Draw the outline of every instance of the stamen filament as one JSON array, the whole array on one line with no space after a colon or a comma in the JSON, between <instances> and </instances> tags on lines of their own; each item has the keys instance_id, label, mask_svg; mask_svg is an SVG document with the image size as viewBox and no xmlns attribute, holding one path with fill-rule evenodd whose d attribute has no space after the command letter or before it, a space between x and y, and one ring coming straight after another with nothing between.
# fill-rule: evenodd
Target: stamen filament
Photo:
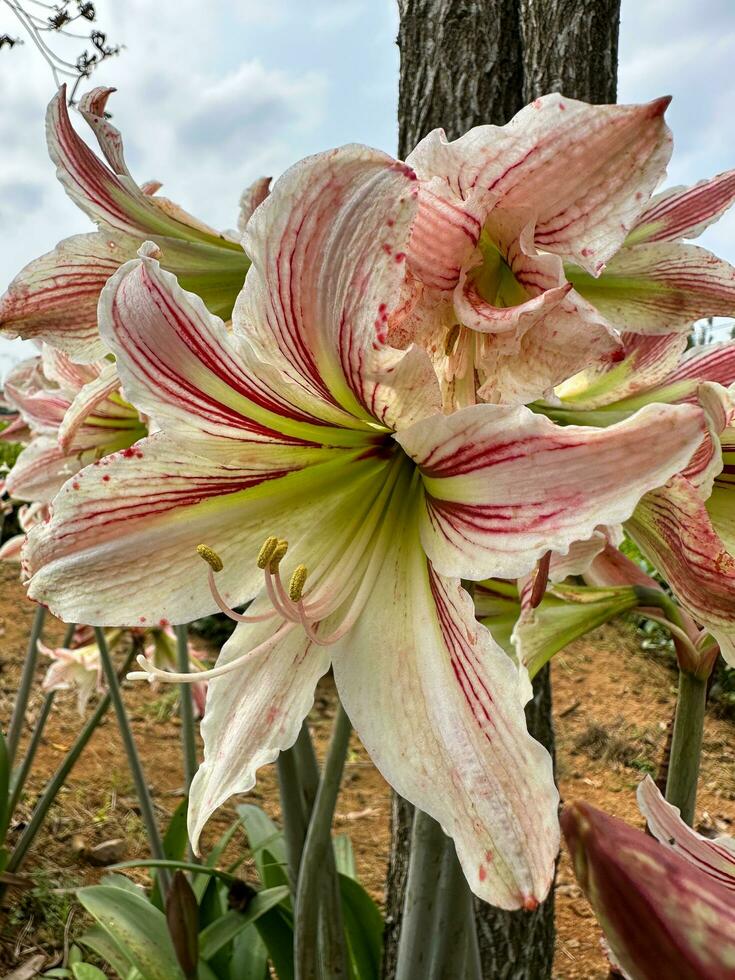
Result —
<instances>
[{"instance_id":1,"label":"stamen filament","mask_svg":"<svg viewBox=\"0 0 735 980\"><path fill-rule=\"evenodd\" d=\"M219 591L216 584L212 568L210 567L208 577L210 590L215 601L219 609L227 616L231 619L237 622L249 623L260 622L270 619L276 614L276 610L274 609L262 614L250 616L238 613L228 605Z\"/></svg>"},{"instance_id":2,"label":"stamen filament","mask_svg":"<svg viewBox=\"0 0 735 980\"><path fill-rule=\"evenodd\" d=\"M265 579L266 589L270 600L274 608L284 619L295 623L299 622L298 616L290 600L286 594L281 581L279 572L272 574L267 568L265 571Z\"/></svg>"},{"instance_id":3,"label":"stamen filament","mask_svg":"<svg viewBox=\"0 0 735 980\"><path fill-rule=\"evenodd\" d=\"M155 678L172 683L194 683L219 677L238 669L247 661L260 654L264 653L283 639L284 635L295 627L290 623L283 623L275 633L260 644L226 664L207 670L193 674L172 672L155 666L142 654L137 657L137 662L144 669L128 673L127 678L131 680L145 679L151 681Z\"/></svg>"}]
</instances>

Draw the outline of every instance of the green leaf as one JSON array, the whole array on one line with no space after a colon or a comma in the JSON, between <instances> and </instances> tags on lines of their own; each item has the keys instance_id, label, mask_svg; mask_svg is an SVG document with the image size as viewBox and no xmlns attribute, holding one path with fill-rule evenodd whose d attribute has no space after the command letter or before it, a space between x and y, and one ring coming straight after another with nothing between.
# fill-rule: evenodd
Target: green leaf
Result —
<instances>
[{"instance_id":1,"label":"green leaf","mask_svg":"<svg viewBox=\"0 0 735 980\"><path fill-rule=\"evenodd\" d=\"M70 970L63 968L54 968L40 975L44 978L71 978L72 974Z\"/></svg>"},{"instance_id":2,"label":"green leaf","mask_svg":"<svg viewBox=\"0 0 735 980\"><path fill-rule=\"evenodd\" d=\"M10 760L8 754L6 741L4 735L0 731L0 844L4 843L11 815L9 811L10 801Z\"/></svg>"},{"instance_id":3,"label":"green leaf","mask_svg":"<svg viewBox=\"0 0 735 980\"><path fill-rule=\"evenodd\" d=\"M131 972L132 964L126 955L122 952L117 944L101 926L94 925L81 936L78 941L89 948L108 964L122 978L128 978Z\"/></svg>"},{"instance_id":4,"label":"green leaf","mask_svg":"<svg viewBox=\"0 0 735 980\"><path fill-rule=\"evenodd\" d=\"M354 976L358 980L379 980L382 960L384 921L379 908L359 883L351 877L340 873L339 878L345 936Z\"/></svg>"},{"instance_id":5,"label":"green leaf","mask_svg":"<svg viewBox=\"0 0 735 980\"><path fill-rule=\"evenodd\" d=\"M84 958L81 949L76 945L72 945L69 950L67 961L70 967L75 964L84 962Z\"/></svg>"},{"instance_id":6,"label":"green leaf","mask_svg":"<svg viewBox=\"0 0 735 980\"><path fill-rule=\"evenodd\" d=\"M339 834L334 838L333 842L337 872L357 880L357 875L353 848L350 837L346 834Z\"/></svg>"},{"instance_id":7,"label":"green leaf","mask_svg":"<svg viewBox=\"0 0 735 980\"><path fill-rule=\"evenodd\" d=\"M117 887L148 900L145 889L139 884L135 882L123 875L112 872L104 875L99 883L113 887Z\"/></svg>"},{"instance_id":8,"label":"green leaf","mask_svg":"<svg viewBox=\"0 0 735 980\"><path fill-rule=\"evenodd\" d=\"M187 820L188 798L184 797L178 805L171 817L162 842L164 857L170 860L181 861L184 857L188 843ZM159 874L153 874L153 888L151 894L151 900L156 907L163 910L164 902L160 889Z\"/></svg>"},{"instance_id":9,"label":"green leaf","mask_svg":"<svg viewBox=\"0 0 735 980\"><path fill-rule=\"evenodd\" d=\"M288 887L283 886L262 891L252 899L245 912L229 911L203 930L199 937L201 957L207 961L212 958L214 954L235 938L244 928L255 921L288 897L289 893Z\"/></svg>"},{"instance_id":10,"label":"green leaf","mask_svg":"<svg viewBox=\"0 0 735 980\"><path fill-rule=\"evenodd\" d=\"M241 820L236 820L220 838L209 853L205 862L205 866L211 868L215 868L229 843L236 832L241 826ZM200 904L204 893L208 885L208 880L202 876L194 878L193 887L198 900Z\"/></svg>"},{"instance_id":11,"label":"green leaf","mask_svg":"<svg viewBox=\"0 0 735 980\"><path fill-rule=\"evenodd\" d=\"M230 980L268 980L270 975L268 967L268 951L255 926L251 924L245 927L233 940L233 949L230 967Z\"/></svg>"},{"instance_id":12,"label":"green leaf","mask_svg":"<svg viewBox=\"0 0 735 980\"><path fill-rule=\"evenodd\" d=\"M217 877L229 885L236 879L233 875L223 871L190 862L161 859L142 859L122 862L109 866L113 869L120 870L142 867L157 868L164 867L172 869L178 869L209 877Z\"/></svg>"},{"instance_id":13,"label":"green leaf","mask_svg":"<svg viewBox=\"0 0 735 980\"><path fill-rule=\"evenodd\" d=\"M75 963L72 968L74 980L107 980L104 973L96 967L90 964L82 963Z\"/></svg>"},{"instance_id":14,"label":"green leaf","mask_svg":"<svg viewBox=\"0 0 735 980\"><path fill-rule=\"evenodd\" d=\"M180 980L183 976L178 964L167 928L164 915L147 901L123 889L101 885L79 889L76 895L83 906L112 938L125 955L147 980Z\"/></svg>"},{"instance_id":15,"label":"green leaf","mask_svg":"<svg viewBox=\"0 0 735 980\"><path fill-rule=\"evenodd\" d=\"M275 887L288 881L285 869L287 865L286 847L282 832L260 807L250 804L241 804L236 807L236 811L245 828L248 838L249 846L255 860L259 876L266 887ZM280 867L281 873L274 873L274 869Z\"/></svg>"},{"instance_id":16,"label":"green leaf","mask_svg":"<svg viewBox=\"0 0 735 980\"><path fill-rule=\"evenodd\" d=\"M293 953L294 933L292 916L282 905L278 905L254 921L256 928L268 951L269 956L279 980L295 980L295 973Z\"/></svg>"}]
</instances>

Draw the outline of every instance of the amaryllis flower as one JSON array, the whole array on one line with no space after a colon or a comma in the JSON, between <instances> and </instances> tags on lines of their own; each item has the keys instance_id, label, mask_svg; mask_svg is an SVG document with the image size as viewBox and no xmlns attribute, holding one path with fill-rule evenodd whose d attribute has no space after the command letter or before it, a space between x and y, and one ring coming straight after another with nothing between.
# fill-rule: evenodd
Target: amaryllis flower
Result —
<instances>
[{"instance_id":1,"label":"amaryllis flower","mask_svg":"<svg viewBox=\"0 0 735 980\"><path fill-rule=\"evenodd\" d=\"M419 211L408 249L409 276L402 306L391 324L397 339L416 339L432 351L450 406L482 400L493 402L529 402L590 363L615 361L619 350L618 338L603 316L568 282L563 265L571 262L594 280L623 244L664 173L672 142L663 118L668 99L641 106L593 106L552 94L527 106L504 127L481 126L450 143L440 129L429 134L406 159L419 177Z\"/></svg>"},{"instance_id":2,"label":"amaryllis flower","mask_svg":"<svg viewBox=\"0 0 735 980\"><path fill-rule=\"evenodd\" d=\"M47 504L71 475L106 453L129 447L147 431L136 410L121 398L119 391L120 383L113 364L104 360L86 365L74 364L65 354L45 344L42 354L23 362L11 371L5 383L5 399L29 428L29 440L5 480L5 490L12 498Z\"/></svg>"},{"instance_id":3,"label":"amaryllis flower","mask_svg":"<svg viewBox=\"0 0 735 980\"><path fill-rule=\"evenodd\" d=\"M565 808L561 820L577 878L597 916L615 959L632 980L659 980L665 976L683 980L733 980L735 976L735 914L733 910L733 851L718 841L709 843L686 827L672 808L665 804L649 779L645 781L643 812L653 817L651 829L657 838L665 825L667 841L660 842L627 824L582 802Z\"/></svg>"},{"instance_id":4,"label":"amaryllis flower","mask_svg":"<svg viewBox=\"0 0 735 980\"><path fill-rule=\"evenodd\" d=\"M52 660L43 680L42 685L43 691L76 690L78 709L82 715L90 697L95 691L100 692L104 690L103 673L99 649L96 642L72 649L62 647L52 648L40 642L38 646L42 653ZM116 642L117 637L110 634L110 642Z\"/></svg>"},{"instance_id":5,"label":"amaryllis flower","mask_svg":"<svg viewBox=\"0 0 735 980\"><path fill-rule=\"evenodd\" d=\"M67 238L49 253L31 262L20 272L0 301L0 334L47 341L81 362L93 361L106 353L97 330L97 304L100 292L108 277L124 262L134 257L142 241L153 238L161 249L163 266L175 272L183 284L203 297L211 311L228 318L250 263L239 244L240 232L218 233L167 199L154 195L161 185L153 182L139 186L132 178L125 163L121 136L104 115L111 88L95 88L79 100L81 113L94 132L106 161L100 160L79 137L70 123L63 86L49 105L46 124L48 148L63 187L74 202L97 224L99 231ZM243 226L253 209L267 193L268 181L259 181L243 195L240 221Z\"/></svg>"},{"instance_id":6,"label":"amaryllis flower","mask_svg":"<svg viewBox=\"0 0 735 980\"><path fill-rule=\"evenodd\" d=\"M453 838L469 884L477 894L502 907L534 907L549 889L557 845L556 794L548 755L526 732L520 673L476 618L460 578L522 577L549 548L562 551L601 524L625 520L642 494L683 467L703 436L703 413L695 406L651 406L624 423L604 429L561 427L523 407L476 405L448 416L439 414L440 391L430 357L418 346L399 351L387 345L388 324L405 284L405 253L416 211L417 182L411 169L374 150L352 146L311 157L288 170L248 224L244 242L253 264L235 310L233 334L159 265L153 244L115 274L100 297L101 330L116 358L126 396L161 429L126 452L106 457L68 482L54 501L52 521L32 531L26 553L31 595L68 620L96 623L186 622L222 607L242 621L212 671L204 723L205 757L191 790L190 837L196 845L207 817L231 795L252 788L257 770L294 742L313 700L315 684L331 663L341 700L376 765L397 791L435 818ZM212 566L209 589L195 553L196 546ZM255 597L245 617L230 611Z\"/></svg>"},{"instance_id":7,"label":"amaryllis flower","mask_svg":"<svg viewBox=\"0 0 735 980\"><path fill-rule=\"evenodd\" d=\"M735 486L732 479L730 455L735 447L733 421L735 401L735 341L698 347L685 352L686 337L676 334L646 337L624 334L625 356L617 365L589 369L556 388L555 400L536 406L558 421L597 425L620 421L646 404L701 402L708 419L708 431L687 467L664 486L644 496L625 528L670 586L683 608L715 637L725 658L735 664Z\"/></svg>"}]
</instances>

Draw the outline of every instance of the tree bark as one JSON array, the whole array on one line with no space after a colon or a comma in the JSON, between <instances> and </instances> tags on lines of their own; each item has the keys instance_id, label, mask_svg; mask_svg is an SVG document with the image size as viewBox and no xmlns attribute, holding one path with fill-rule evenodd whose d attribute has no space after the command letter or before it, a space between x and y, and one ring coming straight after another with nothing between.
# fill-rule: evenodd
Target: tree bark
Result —
<instances>
[{"instance_id":1,"label":"tree bark","mask_svg":"<svg viewBox=\"0 0 735 980\"><path fill-rule=\"evenodd\" d=\"M548 91L562 91L566 96L594 103L615 102L616 94L620 0L397 0L400 14L399 155L403 159L426 133L440 126L452 140L471 128L485 123L504 124L524 105ZM551 977L554 951L554 891L535 912L504 912L476 900L476 917L483 972L485 980L547 980ZM386 891L387 920L385 938L384 979L393 980L414 808L395 796L388 881ZM529 731L554 755L550 673L547 666L534 680L534 697L526 709Z\"/></svg>"}]
</instances>

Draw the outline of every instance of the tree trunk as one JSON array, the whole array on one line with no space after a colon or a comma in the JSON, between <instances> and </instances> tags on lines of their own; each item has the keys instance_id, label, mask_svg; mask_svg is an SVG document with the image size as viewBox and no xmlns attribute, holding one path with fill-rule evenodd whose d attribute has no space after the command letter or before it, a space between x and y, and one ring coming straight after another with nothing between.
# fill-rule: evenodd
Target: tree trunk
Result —
<instances>
[{"instance_id":1,"label":"tree trunk","mask_svg":"<svg viewBox=\"0 0 735 980\"><path fill-rule=\"evenodd\" d=\"M399 154L403 159L426 133L440 126L451 140L476 125L507 122L524 104L547 92L559 90L567 96L595 103L615 102L620 0L398 0L400 19L398 42L401 56L399 90ZM484 980L547 980L551 977L554 948L554 892L535 912L504 912L476 900L476 917ZM397 796L394 800L391 850L386 895L387 917L385 939L384 979L393 980L414 809ZM529 732L554 754L550 673L547 666L534 680L534 697L526 709Z\"/></svg>"}]
</instances>

